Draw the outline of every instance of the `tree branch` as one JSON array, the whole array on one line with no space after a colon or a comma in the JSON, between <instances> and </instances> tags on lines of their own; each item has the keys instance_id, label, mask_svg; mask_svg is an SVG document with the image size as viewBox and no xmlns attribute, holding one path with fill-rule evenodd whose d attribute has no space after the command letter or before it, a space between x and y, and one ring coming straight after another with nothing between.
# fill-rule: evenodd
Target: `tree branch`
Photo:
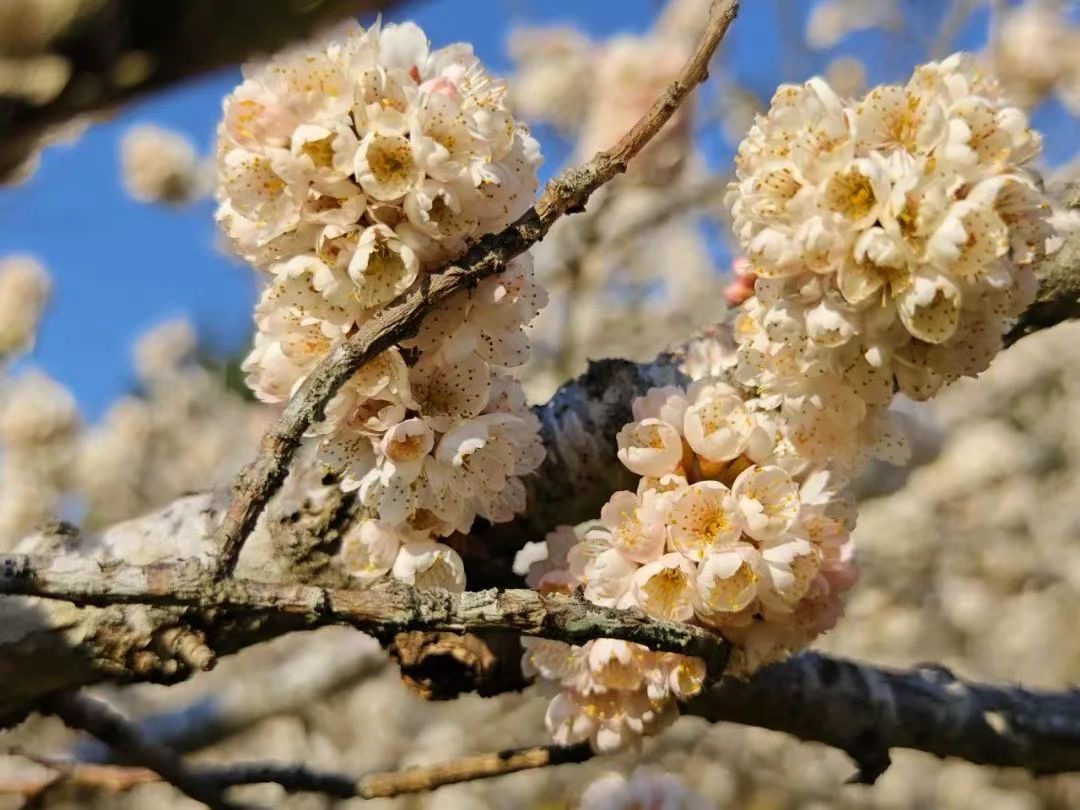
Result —
<instances>
[{"instance_id":1,"label":"tree branch","mask_svg":"<svg viewBox=\"0 0 1080 810\"><path fill-rule=\"evenodd\" d=\"M889 749L908 748L983 765L1023 768L1037 775L1080 771L1080 691L1040 692L1013 686L991 685L962 680L938 665L922 665L909 670L882 668L813 653L805 653L759 671L748 681L725 679L689 703L683 710L713 722L724 721L781 731L804 740L823 743L847 752L860 768L853 781L872 784L890 765Z\"/></svg>"},{"instance_id":2,"label":"tree branch","mask_svg":"<svg viewBox=\"0 0 1080 810\"><path fill-rule=\"evenodd\" d=\"M216 616L212 622L186 608L133 605L78 608L60 601L0 597L0 727L18 721L40 696L104 681L173 683L214 665L216 658L306 627L293 616ZM560 522L576 523L594 516L612 491L634 487L634 479L616 457L615 433L630 419L630 402L652 386L684 382L677 369L678 356L666 354L650 365L611 360L594 362L584 376L563 386L548 404L534 408L548 455L537 474L525 478L529 509L512 523L478 527L466 538L452 538L467 561L470 582L476 587L514 587L523 584L510 571L515 552L529 538L539 538ZM59 523L19 542L21 550L118 557L129 560L134 549L141 556L133 562L146 563L199 553L208 563L216 553L213 536L230 495L224 490L182 497L160 510L89 535ZM241 563L242 576L302 581L337 587L345 580L331 565L308 571L282 559L282 548L323 549L332 555L336 538L355 516L343 498L301 493L302 487L286 487L274 500ZM489 693L508 687L504 672L496 672ZM425 678L445 675L445 666ZM472 687L463 680L457 691Z\"/></svg>"},{"instance_id":3,"label":"tree branch","mask_svg":"<svg viewBox=\"0 0 1080 810\"><path fill-rule=\"evenodd\" d=\"M235 578L214 582L210 570L194 561L146 566L102 563L93 559L20 555L0 555L0 594L39 597L101 607L124 604L182 607L205 612L219 609L240 614L260 613L284 615L309 628L333 624L346 624L381 639L416 630L457 633L509 630L522 634L580 644L599 638L612 638L638 643L659 651L676 652L703 659L712 678L721 676L730 649L721 636L685 623L653 619L639 609L624 610L597 606L576 595L544 594L528 589L452 593L439 589L421 590L392 579L380 581L363 590L332 589L300 584L273 584Z\"/></svg>"},{"instance_id":4,"label":"tree branch","mask_svg":"<svg viewBox=\"0 0 1080 810\"><path fill-rule=\"evenodd\" d=\"M328 0L300 3L290 0L155 0L82 0L62 9L69 16L44 41L13 40L0 33L0 56L23 63L27 72L35 71L35 59L47 58L65 66L67 77L47 101L0 94L0 181L32 154L45 132L78 116L108 110L134 98L277 49L293 41L310 36L321 27L351 16L387 11L402 0Z\"/></svg>"},{"instance_id":5,"label":"tree branch","mask_svg":"<svg viewBox=\"0 0 1080 810\"><path fill-rule=\"evenodd\" d=\"M1058 251L1044 260L1038 270L1039 286L1035 301L1025 312L1005 337L1004 344L1007 348L1021 338L1038 330L1048 328L1062 322L1080 317L1080 232L1068 235Z\"/></svg>"},{"instance_id":6,"label":"tree branch","mask_svg":"<svg viewBox=\"0 0 1080 810\"><path fill-rule=\"evenodd\" d=\"M242 547L266 503L284 481L291 460L309 426L323 417L325 407L340 387L367 362L400 341L414 335L427 314L453 294L503 270L508 262L542 239L556 220L566 214L583 210L592 193L625 170L629 161L658 133L693 89L707 77L708 62L736 16L739 0L716 0L704 35L682 71L644 115L614 147L595 156L584 165L567 169L550 181L536 205L502 232L483 237L462 259L427 277L411 290L397 297L319 364L285 408L277 423L263 436L257 458L242 471L235 484L235 495L217 535L221 551L219 576L228 576L234 568Z\"/></svg>"},{"instance_id":7,"label":"tree branch","mask_svg":"<svg viewBox=\"0 0 1080 810\"><path fill-rule=\"evenodd\" d=\"M15 722L40 699L55 692L103 681L175 682L239 649L311 626L304 617L283 613L245 613L224 609L206 611L188 607L125 605L77 608L61 601L3 596L0 600L0 725ZM652 385L678 380L677 356L664 356L652 365L609 360L593 364L586 376L565 386L548 405L538 408L549 453L539 476L528 478L530 511L512 523L483 529L465 540L477 559L507 560L525 539L542 537L545 530L558 522L578 522L593 515L613 490L625 486L626 473L615 457L614 435L628 418L630 400ZM711 710L713 718L758 724L853 750L856 734L834 732L835 725L853 722L833 717L861 705L857 696L866 692L854 678L830 690L829 658L815 657L820 673L799 675L805 656L764 672L744 687L751 691L745 701L736 691L741 685L726 683L709 694L727 696ZM1035 727L1031 758L1024 762L1022 750L1011 761L972 749L994 740L986 733L956 740L945 720L973 724L987 722L965 691L940 688L935 695L942 716L928 725L924 707L907 720L912 695L897 687L895 713L906 735L923 726L939 738L925 740L894 734L888 745L913 747L947 755L1049 771L1039 747L1051 746L1058 770L1078 770L1073 744L1049 726ZM208 559L216 552L210 539L225 502L221 495L184 497L160 512L108 529L102 538L78 536L71 528L58 526L22 544L92 550L96 544L114 548L122 536L128 546L158 550L203 549ZM342 504L329 498L324 519L317 501L307 505L303 521L297 519L296 505L276 505L267 515L268 531L287 543L290 530L306 543L305 533L325 533L327 537L340 530L339 520L330 518ZM1075 693L1027 693L1033 696L1029 715L1068 719L1080 716L1080 700ZM821 695L822 714L814 721L787 710L771 715L769 706L792 706L793 696L780 687L787 682L796 690L800 682L820 684L805 695L808 713ZM838 667L857 667L864 684L884 677L926 686L925 670L903 673L843 662ZM965 688L1007 704L1011 688L965 684ZM243 564L266 576L253 548ZM755 685L768 676L771 686L754 695ZM689 709L709 716L700 701ZM93 563L107 570L114 562Z\"/></svg>"},{"instance_id":8,"label":"tree branch","mask_svg":"<svg viewBox=\"0 0 1080 810\"><path fill-rule=\"evenodd\" d=\"M1050 693L961 681L938 667L922 667L909 671L886 669L806 653L764 670L745 683L727 678L687 706L687 712L714 721L731 721L773 729L846 750L859 763L861 780L871 781L887 767L889 748L907 747L984 764L1023 767L1040 774L1080 770L1080 691ZM726 647L719 638L687 625L650 620L641 613L599 608L572 597L543 596L532 591L493 591L455 595L434 591L420 592L396 582L377 585L366 591L344 591L297 585L280 586L241 580L213 582L191 564L138 567L61 558L51 564L41 559L12 555L3 559L0 591L99 604L117 601L190 606L189 620L206 625L234 621L238 614L257 614L263 622L284 614L296 629L342 622L384 636L404 630L436 630L458 633L480 629L503 629L576 643L599 637L619 638L664 650L709 657L713 674L721 667Z\"/></svg>"}]
</instances>

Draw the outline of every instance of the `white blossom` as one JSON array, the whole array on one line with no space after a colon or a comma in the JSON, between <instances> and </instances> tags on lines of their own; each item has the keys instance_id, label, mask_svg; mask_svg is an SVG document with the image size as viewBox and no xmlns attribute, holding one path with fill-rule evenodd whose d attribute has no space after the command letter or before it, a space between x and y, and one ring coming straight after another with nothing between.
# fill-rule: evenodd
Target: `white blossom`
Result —
<instances>
[{"instance_id":1,"label":"white blossom","mask_svg":"<svg viewBox=\"0 0 1080 810\"><path fill-rule=\"evenodd\" d=\"M6 356L20 353L32 348L40 320L49 298L51 283L49 275L39 262L28 256L10 256L0 261L0 362Z\"/></svg>"},{"instance_id":2,"label":"white blossom","mask_svg":"<svg viewBox=\"0 0 1080 810\"><path fill-rule=\"evenodd\" d=\"M177 132L153 125L132 126L124 135L120 147L122 178L126 190L136 200L146 203L182 204L193 201L207 192L206 174L195 148L186 137Z\"/></svg>"}]
</instances>

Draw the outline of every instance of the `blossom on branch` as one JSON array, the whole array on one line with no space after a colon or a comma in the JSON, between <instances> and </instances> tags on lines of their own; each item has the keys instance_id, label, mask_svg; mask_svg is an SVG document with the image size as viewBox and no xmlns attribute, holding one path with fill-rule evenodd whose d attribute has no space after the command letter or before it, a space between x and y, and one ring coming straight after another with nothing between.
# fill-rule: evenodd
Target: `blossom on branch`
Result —
<instances>
[{"instance_id":1,"label":"blossom on branch","mask_svg":"<svg viewBox=\"0 0 1080 810\"><path fill-rule=\"evenodd\" d=\"M581 587L585 599L606 607L638 608L654 618L691 622L711 628L735 645L729 672L745 674L802 647L834 625L842 611L841 596L856 580L850 535L855 519L849 500L838 491L842 478L798 455L784 435L779 416L720 379L704 377L685 390L674 386L652 389L631 404L635 420L618 433L619 459L641 477L637 492L615 492L601 512L600 519L573 529L561 527L548 536L548 558L531 563L528 582L542 591L570 592ZM524 670L562 685L546 716L550 732L561 745L588 740L599 750L627 747L673 721L677 702L698 693L704 681L703 662L682 656L656 653L622 641L602 640L578 648L552 641L529 641Z\"/></svg>"},{"instance_id":2,"label":"blossom on branch","mask_svg":"<svg viewBox=\"0 0 1080 810\"><path fill-rule=\"evenodd\" d=\"M745 302L736 328L739 352L737 377L802 425L793 433L801 450L817 460L840 454L853 469L865 459L840 433L858 437L858 445L892 456L893 431L879 413L897 390L920 401L934 395L945 383L983 371L1001 347L1001 336L1032 299L1035 287L1034 268L1047 252L1050 206L1028 166L1041 150L1041 137L1029 128L1026 114L1004 101L997 83L982 74L972 56L960 54L917 68L906 85L878 86L857 102L844 101L821 79L781 87L739 148L736 179L729 191L736 235L756 275L755 296Z\"/></svg>"},{"instance_id":3,"label":"blossom on branch","mask_svg":"<svg viewBox=\"0 0 1080 810\"><path fill-rule=\"evenodd\" d=\"M234 251L261 271L267 283L256 309L256 344L242 367L259 399L275 404L289 400L319 362L396 297L425 282L425 277L485 234L502 229L526 211L537 186L538 144L508 111L505 86L490 76L466 43L433 50L419 27L408 24L346 29L339 38L294 48L244 70L244 82L227 98L217 144L219 220ZM546 303L546 293L534 280L531 258L521 255L502 272L454 296L430 313L414 338L391 347L353 376L326 407L326 419L311 430L320 464L359 498L369 527L343 545L341 562L362 583L387 573L422 586L464 588L464 572L457 554L433 539L469 529L476 516L495 522L509 520L524 508L525 490L519 477L533 471L543 459L538 420L527 410L520 385L508 372L528 360L529 342L524 329Z\"/></svg>"}]
</instances>

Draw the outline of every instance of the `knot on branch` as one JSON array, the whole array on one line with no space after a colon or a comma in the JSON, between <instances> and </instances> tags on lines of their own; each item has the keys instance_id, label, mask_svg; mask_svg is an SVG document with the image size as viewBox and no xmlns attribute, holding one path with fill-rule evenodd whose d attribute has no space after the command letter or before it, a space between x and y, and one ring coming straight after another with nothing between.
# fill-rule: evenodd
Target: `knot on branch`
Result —
<instances>
[{"instance_id":1,"label":"knot on branch","mask_svg":"<svg viewBox=\"0 0 1080 810\"><path fill-rule=\"evenodd\" d=\"M426 700L452 700L465 693L476 691L483 697L524 689L529 683L520 668L521 649L518 636L514 633L500 632L463 635L414 631L397 634L387 648L388 653L400 666L402 680L411 690Z\"/></svg>"}]
</instances>

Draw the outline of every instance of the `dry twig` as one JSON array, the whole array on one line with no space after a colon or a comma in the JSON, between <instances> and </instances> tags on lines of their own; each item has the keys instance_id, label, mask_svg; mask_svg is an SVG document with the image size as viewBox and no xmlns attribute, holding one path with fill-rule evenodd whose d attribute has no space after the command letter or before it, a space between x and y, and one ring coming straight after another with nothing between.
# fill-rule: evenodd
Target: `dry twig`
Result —
<instances>
[{"instance_id":1,"label":"dry twig","mask_svg":"<svg viewBox=\"0 0 1080 810\"><path fill-rule=\"evenodd\" d=\"M71 728L87 732L106 744L127 762L147 768L188 796L215 810L238 810L241 806L228 801L223 796L221 787L188 767L174 752L142 734L137 727L105 703L81 693L69 692L53 696L43 701L42 710L55 715Z\"/></svg>"},{"instance_id":2,"label":"dry twig","mask_svg":"<svg viewBox=\"0 0 1080 810\"><path fill-rule=\"evenodd\" d=\"M594 756L587 744L565 748L552 745L544 745L468 756L431 765L369 774L358 779L349 775L320 771L303 766L274 763L234 763L217 766L204 766L191 769L200 780L221 790L242 785L274 783L290 793L317 793L335 799L361 798L365 799L388 798L434 790L447 785L496 777L531 769L584 762ZM30 798L62 780L84 787L114 792L126 790L162 779L155 771L139 767L96 765L34 756L18 754L47 769L47 774L0 782L0 795L17 793Z\"/></svg>"}]
</instances>

